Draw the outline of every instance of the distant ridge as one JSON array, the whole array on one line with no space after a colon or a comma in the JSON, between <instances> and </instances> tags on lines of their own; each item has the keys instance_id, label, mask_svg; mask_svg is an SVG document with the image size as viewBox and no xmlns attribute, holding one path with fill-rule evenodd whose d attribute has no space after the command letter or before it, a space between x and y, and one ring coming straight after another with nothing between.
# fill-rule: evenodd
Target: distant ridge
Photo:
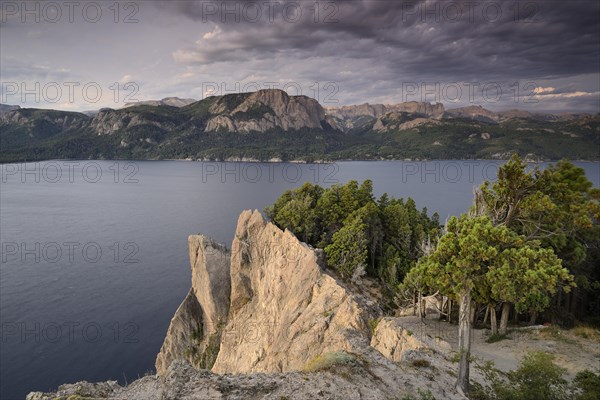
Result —
<instances>
[{"instance_id":1,"label":"distant ridge","mask_svg":"<svg viewBox=\"0 0 600 400\"><path fill-rule=\"evenodd\" d=\"M120 109L105 108L98 111L84 113L3 106L0 115L1 162L54 159L181 159L198 160L303 161L420 159L506 159L514 152L531 160L554 160L565 158L580 160L600 160L600 115L574 114L538 114L520 110L494 112L475 105L446 111L442 103L409 102L389 105L375 104L324 108L317 100L306 96L291 96L278 88L252 92L214 96L201 100L170 98L130 104Z\"/></svg>"},{"instance_id":2,"label":"distant ridge","mask_svg":"<svg viewBox=\"0 0 600 400\"><path fill-rule=\"evenodd\" d=\"M151 100L135 102L126 103L122 108L126 108L130 107L143 105L158 106L166 105L167 106L179 107L183 107L193 103L198 100L192 99L184 99L176 97L167 97L160 100Z\"/></svg>"},{"instance_id":3,"label":"distant ridge","mask_svg":"<svg viewBox=\"0 0 600 400\"><path fill-rule=\"evenodd\" d=\"M8 113L8 112L21 109L21 107L17 105L13 105L1 104L0 102L0 115L3 114Z\"/></svg>"}]
</instances>

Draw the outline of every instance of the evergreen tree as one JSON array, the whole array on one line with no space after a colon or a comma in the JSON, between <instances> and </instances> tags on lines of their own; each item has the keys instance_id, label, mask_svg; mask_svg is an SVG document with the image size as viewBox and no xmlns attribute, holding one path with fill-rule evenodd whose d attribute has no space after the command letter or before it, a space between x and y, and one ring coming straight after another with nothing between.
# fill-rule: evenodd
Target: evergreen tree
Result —
<instances>
[{"instance_id":1,"label":"evergreen tree","mask_svg":"<svg viewBox=\"0 0 600 400\"><path fill-rule=\"evenodd\" d=\"M469 361L473 315L474 311L472 301L478 292L478 288L491 288L493 294L501 297L505 296L507 301L515 301L524 306L531 306L529 293L551 293L560 281L569 279L567 271L561 267L561 262L550 249L541 248L538 242L529 242L522 236L502 225L496 226L487 216L473 217L464 215L459 218L453 217L448 221L446 232L440 239L433 253L420 259L417 268L411 271L409 281L421 282L445 295L457 299L459 303L459 345L460 357L457 387L466 393L469 388ZM522 290L525 284L534 285L533 290ZM539 301L535 306L542 307ZM509 299L509 294L516 296Z\"/></svg>"}]
</instances>

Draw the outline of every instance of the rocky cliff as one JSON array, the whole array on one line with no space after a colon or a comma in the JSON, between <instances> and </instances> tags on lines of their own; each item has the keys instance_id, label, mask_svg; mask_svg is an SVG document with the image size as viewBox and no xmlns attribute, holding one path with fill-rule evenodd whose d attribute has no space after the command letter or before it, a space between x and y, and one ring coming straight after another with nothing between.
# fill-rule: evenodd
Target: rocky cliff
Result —
<instances>
[{"instance_id":1,"label":"rocky cliff","mask_svg":"<svg viewBox=\"0 0 600 400\"><path fill-rule=\"evenodd\" d=\"M405 328L394 318L379 319L381 312L375 302L329 273L322 263L322 252L303 243L288 231L283 231L265 220L258 211L244 211L239 218L231 252L204 236L194 235L189 238L192 283L190 291L175 313L156 361L157 375L144 377L123 387L113 381L94 384L83 382L61 386L56 393L31 393L27 400L44 400L74 396L128 400L173 399L244 399L359 399L363 400L400 399L419 390L429 391L439 399L465 399L453 389L454 377L446 371L453 367L445 358L435 355L449 350L439 344L432 348ZM415 359L421 364L431 363L432 367L415 367Z\"/></svg>"},{"instance_id":2,"label":"rocky cliff","mask_svg":"<svg viewBox=\"0 0 600 400\"><path fill-rule=\"evenodd\" d=\"M319 263L320 253L301 242L289 231L282 231L274 225L266 222L258 211L245 211L240 215L232 248L231 259L227 251L204 236L190 236L189 241L192 281L191 291L176 312L156 362L157 373L163 376L174 359L186 360L199 367L219 373L282 372L300 370L312 359L325 352L341 351L352 352L368 344L369 330L368 320L375 318L374 310L360 305L363 300L353 295L332 277L324 273Z\"/></svg>"},{"instance_id":3,"label":"rocky cliff","mask_svg":"<svg viewBox=\"0 0 600 400\"><path fill-rule=\"evenodd\" d=\"M192 286L188 294L175 313L169 327L164 341L155 363L157 374L164 375L172 362L176 359L182 359L203 368L212 366L216 358L222 325L226 322L228 313L230 289L229 268L230 253L222 246L202 235L193 235L188 238L192 280Z\"/></svg>"},{"instance_id":4,"label":"rocky cliff","mask_svg":"<svg viewBox=\"0 0 600 400\"><path fill-rule=\"evenodd\" d=\"M403 103L382 105L384 104L370 104L366 103L361 105L336 107L328 107L326 110L327 114L342 119L350 119L361 116L368 116L374 118L378 118L392 112L402 112L418 114L429 117L437 118L444 114L444 108L443 104L439 103L432 104L427 102L417 102L413 101Z\"/></svg>"},{"instance_id":5,"label":"rocky cliff","mask_svg":"<svg viewBox=\"0 0 600 400\"><path fill-rule=\"evenodd\" d=\"M359 304L359 300L330 276L324 273L318 261L319 256L315 250L302 243L289 231L284 232L272 224L266 222L258 211L246 211L240 216L232 249L231 272L231 298L229 320L225 329L220 351L213 369L216 373L281 372L300 370L312 359L325 352L338 351L354 352L369 335L368 320L375 317Z\"/></svg>"},{"instance_id":6,"label":"rocky cliff","mask_svg":"<svg viewBox=\"0 0 600 400\"><path fill-rule=\"evenodd\" d=\"M310 129L322 130L325 117L325 112L322 106L314 99L304 96L289 96L284 90L270 89L237 96L242 102L233 102L226 96L217 98L209 109L210 114L216 115L208 120L205 131L210 132L222 130L233 132L249 133L254 131L263 132L273 129L289 130Z\"/></svg>"},{"instance_id":7,"label":"rocky cliff","mask_svg":"<svg viewBox=\"0 0 600 400\"><path fill-rule=\"evenodd\" d=\"M333 126L346 132L367 128L371 126L373 130L380 132L390 130L388 129L380 129L385 125L384 120L394 118L401 114L408 116L404 122L414 119L436 120L442 117L445 111L443 104L439 103L433 104L426 102L413 102L415 101L395 104L365 104L353 106L331 107L326 108L327 117L328 122ZM408 129L397 124L393 129L397 130Z\"/></svg>"},{"instance_id":8,"label":"rocky cliff","mask_svg":"<svg viewBox=\"0 0 600 400\"><path fill-rule=\"evenodd\" d=\"M17 105L13 105L1 104L0 102L0 115L1 115L8 112L20 109L21 107Z\"/></svg>"}]
</instances>

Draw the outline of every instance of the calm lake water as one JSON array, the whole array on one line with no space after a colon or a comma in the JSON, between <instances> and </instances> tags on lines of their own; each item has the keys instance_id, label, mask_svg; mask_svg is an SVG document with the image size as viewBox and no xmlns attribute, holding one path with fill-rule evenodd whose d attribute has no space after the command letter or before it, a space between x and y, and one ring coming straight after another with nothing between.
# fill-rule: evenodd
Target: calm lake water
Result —
<instances>
[{"instance_id":1,"label":"calm lake water","mask_svg":"<svg viewBox=\"0 0 600 400\"><path fill-rule=\"evenodd\" d=\"M132 380L151 370L172 316L191 284L186 236L202 232L230 246L239 213L245 209L262 209L273 202L284 190L297 187L307 180L325 186L350 180L372 179L377 197L384 192L396 197L412 197L419 207L438 212L442 219L467 211L471 201L473 188L486 179L494 180L500 162L484 161L374 162L344 162L328 165L234 163L91 161L55 162L3 165L0 195L0 236L2 255L0 267L0 316L2 332L0 355L0 399L23 399L29 391L54 389L60 384L77 381ZM578 163L597 187L600 182L600 163Z\"/></svg>"}]
</instances>

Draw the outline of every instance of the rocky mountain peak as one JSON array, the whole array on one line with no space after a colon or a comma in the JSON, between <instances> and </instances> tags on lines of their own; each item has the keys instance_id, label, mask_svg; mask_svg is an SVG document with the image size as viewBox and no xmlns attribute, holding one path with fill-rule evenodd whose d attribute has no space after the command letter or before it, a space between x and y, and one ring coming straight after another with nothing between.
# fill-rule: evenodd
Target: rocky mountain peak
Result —
<instances>
[{"instance_id":1,"label":"rocky mountain peak","mask_svg":"<svg viewBox=\"0 0 600 400\"><path fill-rule=\"evenodd\" d=\"M0 103L0 115L2 115L11 111L17 110L21 109L21 107L17 105L12 105L4 104Z\"/></svg>"},{"instance_id":2,"label":"rocky mountain peak","mask_svg":"<svg viewBox=\"0 0 600 400\"><path fill-rule=\"evenodd\" d=\"M263 132L273 129L281 129L285 131L303 129L324 129L322 123L325 119L325 112L322 106L314 99L304 96L289 96L285 91L278 89L265 89L250 93L223 96L217 99L211 106L209 110L212 114L218 114L207 121L205 132L225 130L232 132L248 133L254 131Z\"/></svg>"}]
</instances>

